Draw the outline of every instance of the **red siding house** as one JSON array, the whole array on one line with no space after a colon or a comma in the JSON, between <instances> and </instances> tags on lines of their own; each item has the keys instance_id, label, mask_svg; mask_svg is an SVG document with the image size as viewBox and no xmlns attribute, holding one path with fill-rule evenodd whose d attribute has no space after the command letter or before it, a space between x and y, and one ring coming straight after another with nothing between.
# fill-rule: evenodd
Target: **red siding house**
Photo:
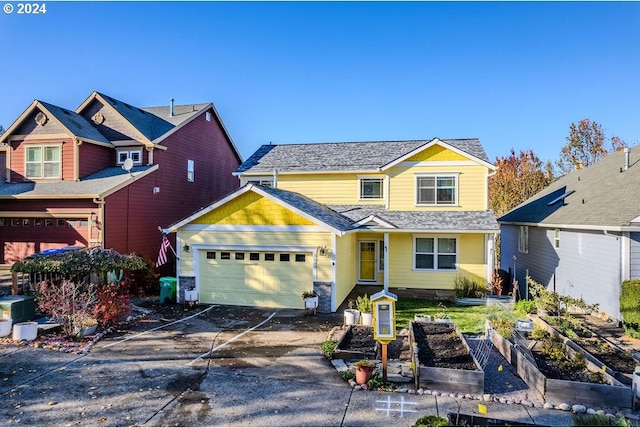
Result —
<instances>
[{"instance_id":1,"label":"red siding house","mask_svg":"<svg viewBox=\"0 0 640 428\"><path fill-rule=\"evenodd\" d=\"M73 245L110 248L122 253L137 253L155 262L161 242L159 226L174 223L237 188L239 184L232 172L243 162L213 104L172 105L161 107L139 108L94 91L74 112L36 99L0 137L0 159L6 167L0 173L0 264L10 264L29 255L43 250Z\"/></svg>"}]
</instances>

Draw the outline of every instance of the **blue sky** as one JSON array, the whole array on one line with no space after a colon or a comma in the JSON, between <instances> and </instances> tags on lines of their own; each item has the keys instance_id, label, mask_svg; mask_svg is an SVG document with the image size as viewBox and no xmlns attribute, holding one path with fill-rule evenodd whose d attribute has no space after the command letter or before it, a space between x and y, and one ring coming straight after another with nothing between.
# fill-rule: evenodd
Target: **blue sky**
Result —
<instances>
[{"instance_id":1,"label":"blue sky","mask_svg":"<svg viewBox=\"0 0 640 428\"><path fill-rule=\"evenodd\" d=\"M619 136L629 145L640 145L640 3L632 2L405 2L189 2L47 2L45 15L0 14L1 79L0 124L7 128L35 98L74 110L94 89L139 107L167 105L171 97L178 104L213 102L244 159L262 144L479 137L491 160L508 154L510 149L533 149L542 160L557 160L571 124L586 117L601 124L607 136Z\"/></svg>"}]
</instances>

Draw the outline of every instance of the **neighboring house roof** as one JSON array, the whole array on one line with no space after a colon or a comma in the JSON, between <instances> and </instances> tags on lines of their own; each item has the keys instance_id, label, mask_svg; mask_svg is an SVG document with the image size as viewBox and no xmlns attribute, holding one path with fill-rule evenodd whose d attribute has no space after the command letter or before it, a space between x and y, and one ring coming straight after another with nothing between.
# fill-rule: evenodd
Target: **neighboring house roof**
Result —
<instances>
[{"instance_id":1,"label":"neighboring house roof","mask_svg":"<svg viewBox=\"0 0 640 428\"><path fill-rule=\"evenodd\" d=\"M188 120L199 113L204 109L211 107L212 103L199 103L201 104L174 105L174 112L172 117L170 114L170 106L144 107L140 108L144 111L152 114L170 123L175 126L179 125L183 122Z\"/></svg>"},{"instance_id":2,"label":"neighboring house roof","mask_svg":"<svg viewBox=\"0 0 640 428\"><path fill-rule=\"evenodd\" d=\"M152 141L170 131L175 125L151 112L139 108L118 100L114 98L98 92L95 93L106 102L145 137ZM168 106L167 111L168 114Z\"/></svg>"},{"instance_id":3,"label":"neighboring house roof","mask_svg":"<svg viewBox=\"0 0 640 428\"><path fill-rule=\"evenodd\" d=\"M157 166L139 166L132 168L131 174L120 167L109 167L97 172L78 181L40 182L33 182L11 183L0 182L0 199L41 199L66 197L73 198L104 197L128 183L141 178L157 168Z\"/></svg>"},{"instance_id":4,"label":"neighboring house roof","mask_svg":"<svg viewBox=\"0 0 640 428\"><path fill-rule=\"evenodd\" d=\"M370 206L327 206L298 193L280 189L253 184L247 184L218 201L175 224L170 226L166 231L174 231L242 194L251 190L278 202L316 221L324 224L340 234L355 230L365 229L366 225L357 223L365 219L372 218L385 230L401 230L441 232L484 231L482 232L498 231L498 225L492 211L390 211L380 207Z\"/></svg>"},{"instance_id":5,"label":"neighboring house roof","mask_svg":"<svg viewBox=\"0 0 640 428\"><path fill-rule=\"evenodd\" d=\"M103 135L88 121L76 112L48 103L38 100L34 100L31 104L21 115L0 137L0 142L3 142L12 135L14 131L25 119L30 114L36 109L40 110L68 131L73 136L82 140L102 143L111 144L109 140Z\"/></svg>"},{"instance_id":6,"label":"neighboring house roof","mask_svg":"<svg viewBox=\"0 0 640 428\"><path fill-rule=\"evenodd\" d=\"M629 151L629 168L625 171L625 153L621 151L610 154L589 167L575 171L560 178L497 220L501 223L517 223L538 224L551 227L566 227L606 229L627 229L640 228L640 204L637 197L637 192L640 187L640 147L636 146Z\"/></svg>"},{"instance_id":7,"label":"neighboring house roof","mask_svg":"<svg viewBox=\"0 0 640 428\"><path fill-rule=\"evenodd\" d=\"M387 210L382 207L367 205L339 205L328 207L348 218L354 223L360 222L364 219L370 219L374 221L381 221L388 224L385 228L391 227L403 230L440 232L445 231L457 232L464 231L498 231L499 227L492 211L403 211Z\"/></svg>"},{"instance_id":8,"label":"neighboring house roof","mask_svg":"<svg viewBox=\"0 0 640 428\"><path fill-rule=\"evenodd\" d=\"M433 143L439 143L464 153L489 165L488 158L478 139L461 139L441 140L436 138L432 140L386 141L299 144L271 145L263 145L248 159L234 171L235 175L246 173L253 174L271 174L276 170L280 173L356 171L378 171L423 147Z\"/></svg>"}]
</instances>

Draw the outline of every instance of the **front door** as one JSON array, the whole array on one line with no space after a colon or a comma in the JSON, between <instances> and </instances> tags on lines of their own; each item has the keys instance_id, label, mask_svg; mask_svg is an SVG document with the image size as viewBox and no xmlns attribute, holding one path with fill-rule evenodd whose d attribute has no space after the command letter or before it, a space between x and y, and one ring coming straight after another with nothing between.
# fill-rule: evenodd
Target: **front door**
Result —
<instances>
[{"instance_id":1,"label":"front door","mask_svg":"<svg viewBox=\"0 0 640 428\"><path fill-rule=\"evenodd\" d=\"M359 241L359 281L368 282L377 282L376 273L376 241Z\"/></svg>"}]
</instances>

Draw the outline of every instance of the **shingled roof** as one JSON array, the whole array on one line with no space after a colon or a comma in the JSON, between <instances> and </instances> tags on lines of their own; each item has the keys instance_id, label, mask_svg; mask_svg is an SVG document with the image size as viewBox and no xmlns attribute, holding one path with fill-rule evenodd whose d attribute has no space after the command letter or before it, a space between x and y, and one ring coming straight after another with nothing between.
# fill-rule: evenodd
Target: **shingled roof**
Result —
<instances>
[{"instance_id":1,"label":"shingled roof","mask_svg":"<svg viewBox=\"0 0 640 428\"><path fill-rule=\"evenodd\" d=\"M52 104L41 101L38 101L41 105L75 136L81 139L86 139L99 142L110 143L110 141L103 135L87 120L82 116L75 112Z\"/></svg>"},{"instance_id":2,"label":"shingled roof","mask_svg":"<svg viewBox=\"0 0 640 428\"><path fill-rule=\"evenodd\" d=\"M276 169L280 172L341 171L375 171L430 143L435 140L409 140L407 141L378 141L300 144L266 145L261 146L256 152L234 171L235 174L247 173L254 174L272 173ZM490 163L486 154L478 139L451 139L440 141L485 162Z\"/></svg>"},{"instance_id":3,"label":"shingled roof","mask_svg":"<svg viewBox=\"0 0 640 428\"><path fill-rule=\"evenodd\" d=\"M502 223L525 223L555 226L583 226L620 228L633 226L640 227L639 223L634 224L633 220L640 216L640 202L636 193L640 187L640 147L630 148L629 168L624 171L625 155L622 151L610 154L589 167L575 171L560 178L546 188L497 220Z\"/></svg>"}]
</instances>

